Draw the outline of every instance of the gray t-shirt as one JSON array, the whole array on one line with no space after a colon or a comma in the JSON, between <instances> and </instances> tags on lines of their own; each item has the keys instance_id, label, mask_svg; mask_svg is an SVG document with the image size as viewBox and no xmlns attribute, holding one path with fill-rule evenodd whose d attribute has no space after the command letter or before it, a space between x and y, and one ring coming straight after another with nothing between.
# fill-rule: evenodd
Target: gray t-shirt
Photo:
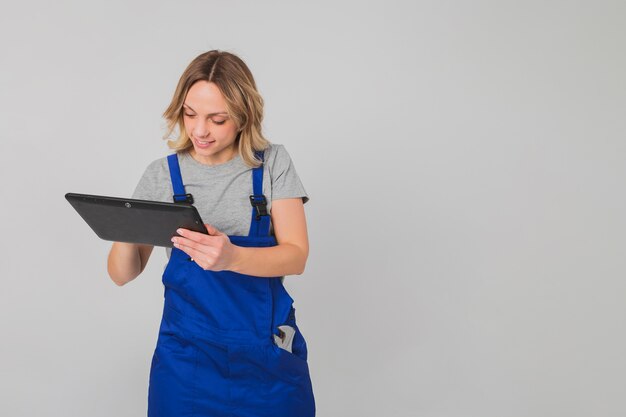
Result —
<instances>
[{"instance_id":1,"label":"gray t-shirt","mask_svg":"<svg viewBox=\"0 0 626 417\"><path fill-rule=\"evenodd\" d=\"M252 169L245 164L239 155L225 163L211 166L200 163L185 151L178 156L181 173L186 193L192 194L195 206L204 222L210 224L227 235L248 236L253 208L248 197L253 194ZM272 200L301 197L305 204L309 199L289 155L283 145L271 144L264 154L263 193L268 201L267 208L270 213ZM131 198L168 202L173 202L173 190L166 156L149 163ZM274 235L273 225L270 225L270 234ZM168 259L172 249L166 248Z\"/></svg>"}]
</instances>

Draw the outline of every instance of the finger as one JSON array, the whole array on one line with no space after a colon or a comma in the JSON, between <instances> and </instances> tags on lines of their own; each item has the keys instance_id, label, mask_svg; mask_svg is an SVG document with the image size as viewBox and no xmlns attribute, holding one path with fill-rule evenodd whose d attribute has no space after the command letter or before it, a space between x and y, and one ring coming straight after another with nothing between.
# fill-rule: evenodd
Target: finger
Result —
<instances>
[{"instance_id":1,"label":"finger","mask_svg":"<svg viewBox=\"0 0 626 417\"><path fill-rule=\"evenodd\" d=\"M193 240L182 237L173 237L172 240L174 247L180 248L190 248L202 253L208 253L210 245L202 242L198 242Z\"/></svg>"},{"instance_id":2,"label":"finger","mask_svg":"<svg viewBox=\"0 0 626 417\"><path fill-rule=\"evenodd\" d=\"M182 229L177 229L177 233L181 236L197 242L205 242L209 243L210 241L214 236L212 236L202 233L196 232L188 229L184 229L180 228Z\"/></svg>"},{"instance_id":3,"label":"finger","mask_svg":"<svg viewBox=\"0 0 626 417\"><path fill-rule=\"evenodd\" d=\"M214 235L216 234L216 230L212 225L206 224L205 224L207 231L210 235Z\"/></svg>"},{"instance_id":4,"label":"finger","mask_svg":"<svg viewBox=\"0 0 626 417\"><path fill-rule=\"evenodd\" d=\"M218 229L213 226L209 224L205 224L205 226L209 234L213 236L217 236L222 234Z\"/></svg>"},{"instance_id":5,"label":"finger","mask_svg":"<svg viewBox=\"0 0 626 417\"><path fill-rule=\"evenodd\" d=\"M204 270L208 270L214 266L213 260L214 258L196 249L189 247L183 246L179 248L190 257L190 260L194 262Z\"/></svg>"},{"instance_id":6,"label":"finger","mask_svg":"<svg viewBox=\"0 0 626 417\"><path fill-rule=\"evenodd\" d=\"M181 250L185 253L192 259L189 259L195 262L198 263L198 260L203 259L203 254L198 251L198 250L185 246L178 245L177 248Z\"/></svg>"}]
</instances>

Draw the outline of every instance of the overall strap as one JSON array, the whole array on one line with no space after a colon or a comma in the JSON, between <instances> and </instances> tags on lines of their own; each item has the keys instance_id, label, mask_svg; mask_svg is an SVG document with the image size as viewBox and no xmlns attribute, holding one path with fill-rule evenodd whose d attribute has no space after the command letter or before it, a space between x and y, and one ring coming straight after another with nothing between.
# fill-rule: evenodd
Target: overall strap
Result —
<instances>
[{"instance_id":1,"label":"overall strap","mask_svg":"<svg viewBox=\"0 0 626 417\"><path fill-rule=\"evenodd\" d=\"M253 195L250 195L250 200L252 207L252 215L249 236L254 237L264 237L269 236L270 226L270 216L267 212L267 202L266 198L263 194L263 174L264 166L262 163L260 166L252 170L253 188ZM264 159L264 151L256 151L255 154L262 162Z\"/></svg>"},{"instance_id":2,"label":"overall strap","mask_svg":"<svg viewBox=\"0 0 626 417\"><path fill-rule=\"evenodd\" d=\"M175 203L186 203L193 204L193 198L191 194L185 194L185 188L183 183L177 154L175 153L168 156L167 158L170 174L173 190L174 192L173 199Z\"/></svg>"}]
</instances>

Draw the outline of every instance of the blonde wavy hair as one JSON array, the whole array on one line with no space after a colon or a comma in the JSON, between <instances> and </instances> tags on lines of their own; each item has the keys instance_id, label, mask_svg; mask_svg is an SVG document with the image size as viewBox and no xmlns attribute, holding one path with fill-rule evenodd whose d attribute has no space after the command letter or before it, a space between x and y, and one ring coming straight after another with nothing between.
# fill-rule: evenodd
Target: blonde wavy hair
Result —
<instances>
[{"instance_id":1,"label":"blonde wavy hair","mask_svg":"<svg viewBox=\"0 0 626 417\"><path fill-rule=\"evenodd\" d=\"M192 148L193 144L185 131L183 119L183 103L191 86L198 81L205 81L214 83L219 89L226 101L228 114L235 122L238 132L237 139L239 154L247 166L254 168L260 166L261 162L255 157L254 152L267 149L271 143L263 136L261 124L263 119L263 99L257 90L255 82L251 72L245 63L237 56L228 52L216 50L211 50L196 57L187 67L180 78L171 102L163 115L167 122L168 129L164 139L168 139L169 148L178 152L187 152ZM170 139L177 128L179 137L174 140Z\"/></svg>"}]
</instances>

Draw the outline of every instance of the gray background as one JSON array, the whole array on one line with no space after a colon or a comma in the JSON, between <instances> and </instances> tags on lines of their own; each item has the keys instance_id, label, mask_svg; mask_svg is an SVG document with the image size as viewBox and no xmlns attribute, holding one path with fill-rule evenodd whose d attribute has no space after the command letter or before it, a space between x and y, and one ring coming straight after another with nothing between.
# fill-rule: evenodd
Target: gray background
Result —
<instances>
[{"instance_id":1,"label":"gray background","mask_svg":"<svg viewBox=\"0 0 626 417\"><path fill-rule=\"evenodd\" d=\"M306 207L311 249L305 274L286 278L310 352L310 365L319 416L626 416L625 247L626 10L623 1L216 2L200 1L3 2L0 14L0 121L2 129L2 247L0 306L0 414L7 416L144 416L149 366L159 324L163 292L160 276L166 259L162 248L155 251L144 274L125 287L116 287L105 272L110 243L98 240L63 198L66 192L130 196L147 163L167 153L161 116L187 63L198 54L213 47L236 52L250 65L265 100L267 138L288 148L311 200Z\"/></svg>"}]
</instances>

